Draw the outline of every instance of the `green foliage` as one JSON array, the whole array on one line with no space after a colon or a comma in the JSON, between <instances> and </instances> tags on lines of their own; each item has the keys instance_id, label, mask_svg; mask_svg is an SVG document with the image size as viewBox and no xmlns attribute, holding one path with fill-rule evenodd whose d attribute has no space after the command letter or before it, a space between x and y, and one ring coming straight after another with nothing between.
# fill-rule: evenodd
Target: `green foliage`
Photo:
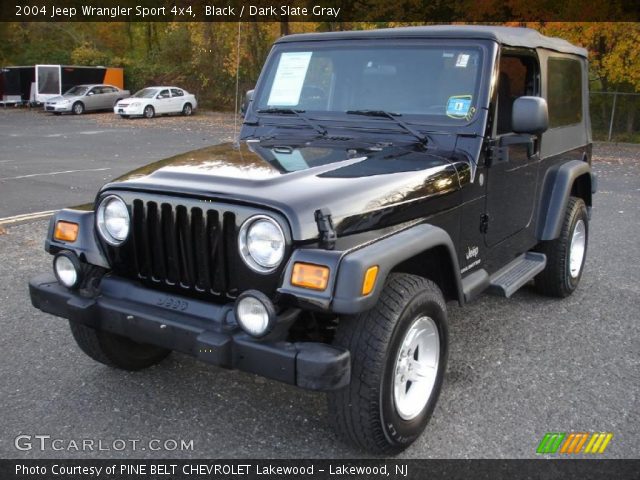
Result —
<instances>
[{"instance_id":1,"label":"green foliage","mask_svg":"<svg viewBox=\"0 0 640 480\"><path fill-rule=\"evenodd\" d=\"M110 55L106 52L98 49L88 44L84 44L74 49L71 53L71 63L77 65L108 65L111 60Z\"/></svg>"}]
</instances>

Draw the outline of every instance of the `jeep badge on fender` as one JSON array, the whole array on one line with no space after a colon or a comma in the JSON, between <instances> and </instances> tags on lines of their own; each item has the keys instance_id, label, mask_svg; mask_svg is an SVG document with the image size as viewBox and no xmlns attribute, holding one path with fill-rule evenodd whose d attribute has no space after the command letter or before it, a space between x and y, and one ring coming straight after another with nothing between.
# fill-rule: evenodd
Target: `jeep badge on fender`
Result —
<instances>
[{"instance_id":1,"label":"jeep badge on fender","mask_svg":"<svg viewBox=\"0 0 640 480\"><path fill-rule=\"evenodd\" d=\"M247 96L239 142L200 149L136 170L102 187L90 212L66 208L53 215L45 247L53 257L53 272L30 280L31 303L41 310L68 319L77 344L90 357L112 367L135 371L156 364L176 349L218 366L238 369L305 388L328 392L330 418L340 437L372 453L397 454L415 441L427 426L442 387L448 355L447 302L468 303L486 290L507 297L531 280L542 294L565 298L578 287L585 263L595 178L592 172L586 50L524 28L477 26L435 26L283 36L274 44L254 91Z\"/></svg>"}]
</instances>

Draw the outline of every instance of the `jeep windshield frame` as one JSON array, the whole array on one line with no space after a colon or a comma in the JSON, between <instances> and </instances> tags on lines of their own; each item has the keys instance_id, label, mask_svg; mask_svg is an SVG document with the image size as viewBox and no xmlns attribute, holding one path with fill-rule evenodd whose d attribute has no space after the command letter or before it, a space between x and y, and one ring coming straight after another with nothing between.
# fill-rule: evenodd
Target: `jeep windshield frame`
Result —
<instances>
[{"instance_id":1,"label":"jeep windshield frame","mask_svg":"<svg viewBox=\"0 0 640 480\"><path fill-rule=\"evenodd\" d=\"M248 125L267 125L307 128L301 121L296 122L262 113L272 108L287 108L304 110L307 117L322 122L323 126L359 129L385 129L409 133L398 128L393 119L381 117L365 117L346 113L355 110L383 110L401 114L404 122L425 132L438 131L482 134L489 95L492 67L497 46L495 42L487 40L435 39L399 39L303 41L279 43L274 45L258 81L255 94L244 122ZM464 101L458 105L458 114L447 110L457 98ZM430 102L439 101L430 112L420 106ZM464 80L464 85L449 81L457 75ZM371 94L362 90L363 82L369 84ZM428 81L437 77L437 90ZM324 76L324 85L313 85ZM396 102L390 101L387 93L395 95ZM443 66L447 67L446 75L441 72Z\"/></svg>"}]
</instances>

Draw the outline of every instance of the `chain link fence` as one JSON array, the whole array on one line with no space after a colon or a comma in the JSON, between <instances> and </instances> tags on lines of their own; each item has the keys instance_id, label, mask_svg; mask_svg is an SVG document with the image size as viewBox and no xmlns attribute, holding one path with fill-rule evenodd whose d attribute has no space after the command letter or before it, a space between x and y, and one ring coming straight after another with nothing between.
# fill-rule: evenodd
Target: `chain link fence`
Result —
<instances>
[{"instance_id":1,"label":"chain link fence","mask_svg":"<svg viewBox=\"0 0 640 480\"><path fill-rule=\"evenodd\" d=\"M592 92L590 94L590 111L593 135L594 140L604 141L640 143L640 93L612 92Z\"/></svg>"}]
</instances>

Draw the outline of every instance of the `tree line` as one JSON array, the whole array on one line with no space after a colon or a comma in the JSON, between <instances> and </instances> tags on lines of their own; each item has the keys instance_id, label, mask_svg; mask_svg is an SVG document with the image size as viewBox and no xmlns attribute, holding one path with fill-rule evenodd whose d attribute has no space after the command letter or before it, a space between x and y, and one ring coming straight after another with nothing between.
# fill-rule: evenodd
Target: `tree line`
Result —
<instances>
[{"instance_id":1,"label":"tree line","mask_svg":"<svg viewBox=\"0 0 640 480\"><path fill-rule=\"evenodd\" d=\"M0 65L32 65L37 63L114 66L124 67L126 87L133 91L151 84L177 84L196 94L204 106L216 109L229 109L234 107L236 74L242 91L253 87L272 44L279 36L294 33L393 27L416 24L405 22L364 22L332 23L279 21L275 22L212 23L111 22L95 23L70 22L0 23ZM533 27L545 34L564 38L589 50L591 90L597 91L640 92L640 22L511 22L506 25ZM626 111L628 130L634 129L636 111L635 107Z\"/></svg>"}]
</instances>

